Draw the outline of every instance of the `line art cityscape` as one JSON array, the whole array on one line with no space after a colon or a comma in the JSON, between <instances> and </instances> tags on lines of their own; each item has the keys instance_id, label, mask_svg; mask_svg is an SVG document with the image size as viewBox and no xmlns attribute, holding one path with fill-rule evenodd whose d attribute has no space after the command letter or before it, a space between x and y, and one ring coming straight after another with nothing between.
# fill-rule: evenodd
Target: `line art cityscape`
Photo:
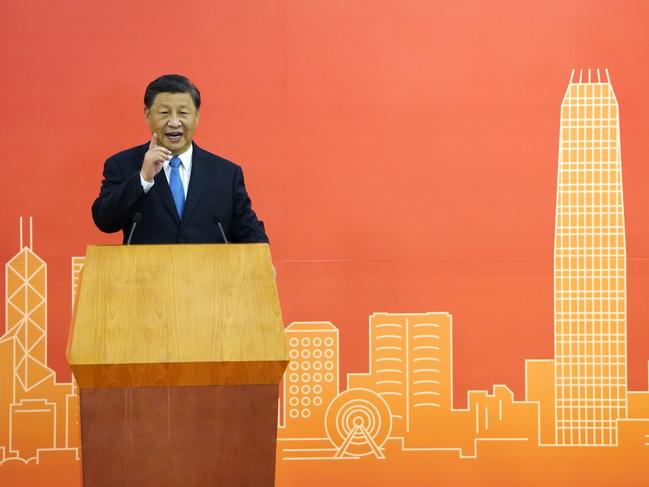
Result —
<instances>
[{"instance_id":1,"label":"line art cityscape","mask_svg":"<svg viewBox=\"0 0 649 487\"><path fill-rule=\"evenodd\" d=\"M468 391L467 409L453 409L452 316L447 312L402 314L375 313L369 317L369 374L348 373L348 390L338 391L338 329L329 322L292 323L287 330L291 361L284 379L283 423L280 431L279 454L284 460L357 458L368 455L385 459L387 450L414 451L455 450L461 458L476 458L480 442L524 442L540 446L604 446L635 445L649 448L649 391L627 391L626 330L626 255L618 104L607 72L579 71L577 80L573 71L561 107L554 251L554 325L555 359L525 361L526 399L518 402L507 385L495 385L492 391Z\"/></svg>"},{"instance_id":2,"label":"line art cityscape","mask_svg":"<svg viewBox=\"0 0 649 487\"><path fill-rule=\"evenodd\" d=\"M507 385L494 385L491 391L469 391L466 409L453 408L453 320L450 312L400 313L376 312L369 316L369 371L347 373L347 389L340 390L340 335L333 322L293 322L286 327L290 359L282 384L277 453L278 462L368 460L388 461L412 454L434 455L449 452L462 460L479 459L483 450L502 446L507 451L569 447L597 447L621 449L649 457L649 390L629 391L627 387L626 280L626 250L618 105L607 71L573 71L561 106L554 246L554 358L525 360L525 399L517 401ZM31 217L28 222L29 241L25 241L21 217L19 252L5 264L5 333L0 338L0 479L3 462L39 463L45 458L80 459L78 398L75 382L59 383L47 363L47 265L34 251ZM71 298L74 305L83 264L83 256L71 258Z\"/></svg>"}]
</instances>

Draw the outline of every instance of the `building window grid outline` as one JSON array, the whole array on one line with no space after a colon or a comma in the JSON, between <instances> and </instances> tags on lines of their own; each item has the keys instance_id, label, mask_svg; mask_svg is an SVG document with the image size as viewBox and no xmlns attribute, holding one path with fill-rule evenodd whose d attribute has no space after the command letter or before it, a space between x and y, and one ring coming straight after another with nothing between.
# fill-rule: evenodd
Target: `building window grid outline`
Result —
<instances>
[{"instance_id":1,"label":"building window grid outline","mask_svg":"<svg viewBox=\"0 0 649 487\"><path fill-rule=\"evenodd\" d=\"M623 234L615 231L611 233L601 233L590 230L579 230L570 232L563 228L557 235L557 237L576 237L577 244L563 245L563 243L555 239L555 243L558 243L561 249L574 249L586 251L587 247L583 244L579 245L579 238L592 237L618 237L614 241L609 239L609 246L602 246L604 249L609 248L612 250L623 252L623 247L626 242ZM619 244L617 243L620 236L622 238Z\"/></svg>"},{"instance_id":2,"label":"building window grid outline","mask_svg":"<svg viewBox=\"0 0 649 487\"><path fill-rule=\"evenodd\" d=\"M555 239L555 241L561 249L581 249L586 250L587 246L579 242L579 237L618 237L608 241L608 245L599 245L600 247L621 250L626 243L624 232L613 228L610 233L597 230L594 223L586 224L586 217L592 215L585 215L581 213L584 217L584 223L577 222L577 225L583 225L583 229L576 230L573 232L568 232L568 224L558 223L562 227L556 231L556 237L577 237L577 241L571 241L566 245L560 240ZM572 218L576 215L560 215L565 218ZM616 226L622 226L623 222L619 222ZM594 245L593 241L590 245Z\"/></svg>"},{"instance_id":3,"label":"building window grid outline","mask_svg":"<svg viewBox=\"0 0 649 487\"><path fill-rule=\"evenodd\" d=\"M563 353L563 358L558 362L560 363L559 367L564 366L590 366L619 365L626 366L626 362L623 354L610 354L606 357L602 357L593 353L589 354L578 354L577 360L575 360L573 354L567 351ZM606 361L596 362L594 358L601 358ZM586 344L586 342L581 342L582 346ZM572 343L573 345L577 343Z\"/></svg>"},{"instance_id":4,"label":"building window grid outline","mask_svg":"<svg viewBox=\"0 0 649 487\"><path fill-rule=\"evenodd\" d=\"M575 250L569 253L567 252L559 254L555 254L554 259L554 263L557 264L559 259L574 258L604 257L613 257L619 259L626 259L626 254L619 254L614 250L610 253L583 252L579 250ZM564 272L569 272L566 270L561 270L562 276ZM563 278L555 280L563 280Z\"/></svg>"},{"instance_id":5,"label":"building window grid outline","mask_svg":"<svg viewBox=\"0 0 649 487\"><path fill-rule=\"evenodd\" d=\"M557 367L562 374L578 368L586 372L578 376L581 378L575 382L575 378L561 379L557 379L557 382L566 385L574 385L576 384L585 386L589 384L598 384L605 383L609 385L624 385L627 383L625 377L626 363L619 361L614 361L598 363L569 360L570 361L562 361ZM614 371L619 373L613 374L608 371ZM603 371L607 372L606 377Z\"/></svg>"},{"instance_id":6,"label":"building window grid outline","mask_svg":"<svg viewBox=\"0 0 649 487\"><path fill-rule=\"evenodd\" d=\"M562 150L561 159L562 163L580 164L595 163L614 164L619 147L614 140L601 138L596 140L585 139L585 140L564 141L560 142L560 149ZM598 160L584 161L586 160L576 161L571 160L575 152L584 152L587 150L593 152L590 156L594 156L595 150L599 150L598 156ZM563 152L567 152L569 161L564 160L564 156ZM572 168L562 168L562 170L568 170ZM602 153L604 149L606 153ZM606 130L606 127L601 128Z\"/></svg>"},{"instance_id":7,"label":"building window grid outline","mask_svg":"<svg viewBox=\"0 0 649 487\"><path fill-rule=\"evenodd\" d=\"M586 185L586 189L591 189L590 186L621 186L621 181L619 177L619 165L617 160L603 161L570 161L560 160L562 166L559 170L559 178L558 185L565 186ZM586 176L600 176L599 182L592 181L588 182ZM579 176L583 176L583 182L578 182L571 181L571 177L574 173L579 180ZM578 150L564 151L571 155L577 152L584 152L587 148L585 147ZM589 149L593 151L597 149L603 149L606 147L590 147ZM606 175L607 182L600 178ZM604 164L611 166L603 169Z\"/></svg>"},{"instance_id":8,"label":"building window grid outline","mask_svg":"<svg viewBox=\"0 0 649 487\"><path fill-rule=\"evenodd\" d=\"M555 252L554 256L555 262L557 258L568 257L609 257L604 251L611 251L612 254L611 257L622 257L626 258L626 253L618 254L617 249L606 248L600 247L594 247L589 249L577 249L573 248L569 249L559 249ZM595 251L600 251L603 253L595 253Z\"/></svg>"},{"instance_id":9,"label":"building window grid outline","mask_svg":"<svg viewBox=\"0 0 649 487\"><path fill-rule=\"evenodd\" d=\"M611 322L623 324L626 320L623 312L613 313L608 313L609 317L605 316L607 313L586 312L570 311L564 312L555 312L555 318L557 318L558 324L564 324L568 325L575 324L577 325L582 324L587 320L596 324ZM570 330L564 331L563 330L559 332L567 336L571 333ZM615 318L609 316L612 314L616 314L621 317ZM624 336L624 333L617 331L618 335ZM600 317L596 315L602 315Z\"/></svg>"},{"instance_id":10,"label":"building window grid outline","mask_svg":"<svg viewBox=\"0 0 649 487\"><path fill-rule=\"evenodd\" d=\"M599 416L599 420L597 415L593 414L585 419L580 419L573 416L568 415L564 415L557 418L557 422L566 424L590 421L588 422L598 421L613 423L622 418L616 415L617 409L614 407L609 407L606 411L613 413L606 418ZM597 413L596 407L588 411L592 413ZM565 413L570 407L566 407L563 411Z\"/></svg>"},{"instance_id":11,"label":"building window grid outline","mask_svg":"<svg viewBox=\"0 0 649 487\"><path fill-rule=\"evenodd\" d=\"M571 258L610 257L614 257L626 259L625 253L621 250L618 253L618 250L614 248L610 248L599 253L594 252L596 251L587 251L580 249L572 249L569 254L567 250L565 250L560 254L555 254L554 258L555 264L558 259ZM626 269L621 267L619 264L603 270L619 270L619 272L626 272ZM570 269L563 269L559 271L564 275L571 275L566 273L568 273ZM580 269L576 269L573 271L582 270Z\"/></svg>"},{"instance_id":12,"label":"building window grid outline","mask_svg":"<svg viewBox=\"0 0 649 487\"><path fill-rule=\"evenodd\" d=\"M563 284L570 284L571 280L577 277L586 277L587 274L592 277L596 277L605 281L616 281L626 276L601 276L589 271L584 271L577 275L573 275L569 278L563 277L555 279L555 284L558 288L553 296L559 301L566 301L576 299L584 299L594 297L603 298L607 298L614 301L624 301L624 296L619 295L626 292L624 288L620 289L563 289ZM596 313L610 313L607 311L599 311ZM618 313L621 311L616 311L612 313Z\"/></svg>"},{"instance_id":13,"label":"building window grid outline","mask_svg":"<svg viewBox=\"0 0 649 487\"><path fill-rule=\"evenodd\" d=\"M599 287L596 287L565 290L560 287L558 290L557 294L571 293L578 292L582 293L589 292L593 292L598 290L611 291L618 291L618 289L603 289L601 284L624 284L617 282L626 277L625 273L618 272L605 274L606 270L601 271L591 269L579 269L568 275L562 273L561 275L556 278L555 283L559 285L569 283L574 279L588 277L599 279Z\"/></svg>"},{"instance_id":14,"label":"building window grid outline","mask_svg":"<svg viewBox=\"0 0 649 487\"><path fill-rule=\"evenodd\" d=\"M591 311L572 311L568 310L564 311L555 311L554 315L560 322L571 322L577 320L582 322L586 321L593 321L599 323L610 321L621 323L626 321L626 309L621 310L599 311L589 310ZM590 300L587 298L575 298L571 299L565 298L566 299L556 300L562 303L567 302L576 303L577 305L581 304L583 309L583 304ZM608 302L619 302L622 298L617 297L613 299L609 297ZM594 300L594 296L590 299Z\"/></svg>"},{"instance_id":15,"label":"building window grid outline","mask_svg":"<svg viewBox=\"0 0 649 487\"><path fill-rule=\"evenodd\" d=\"M602 131L610 138L612 130L609 129L615 129L615 135L616 139L613 144L616 151L616 160L610 162L610 166L614 164L614 168L609 169L608 172L612 169L616 171L614 175L615 184L602 184L586 183L586 175L584 175L583 183L562 183L562 175L572 172L577 172L580 168L564 170L563 161L563 153L560 151L560 163L558 191L582 190L584 192L592 187L592 191L608 191L608 196L607 201L608 205L598 205L598 209L607 208L609 216L623 216L620 223L622 227L624 222L622 204L617 205L617 197L613 207L616 211L611 214L612 189L619 193L620 199L622 201L621 168L619 154L619 119L618 121L619 111L615 98L609 95L613 93L612 88L603 90L607 92L607 98L599 97L599 103L595 105L595 89L591 87L590 92L590 96L587 96L587 91L583 84L577 85L571 83L567 91L561 110L562 115L560 137L560 146L564 146L564 134L568 137L568 145L570 148L571 138L573 132L569 129L573 128L573 122L576 122L577 128L581 128L586 126L587 115L589 106L591 107L590 114L592 122L592 126L596 128L595 106L604 107L609 107L609 114L615 114L614 118L607 117L608 122L615 121L615 126L611 126L609 122L605 127L602 123L598 128L607 129ZM555 389L558 389L559 397L557 404L560 416L564 417L563 413L569 411L574 414L574 410L563 405L563 393L569 392L572 395L572 389L567 390L565 385L558 386L558 380ZM558 436L562 443L566 442L565 432L569 432L569 443L574 445L574 428L561 426L558 420L556 424L557 433L562 432ZM582 156L581 159L586 159L585 154L586 149L590 150L592 156L595 149L599 149L599 159L602 160L602 152L603 148L600 140L600 147L578 147L579 152L573 151L568 152L569 159L573 156ZM601 276L595 276L593 271L589 277L586 272L579 272L576 276L570 272L572 263L568 258L565 262L561 262L561 264L567 264L568 268L568 275L586 280L587 279L594 281L596 277L601 280ZM574 106L582 108L583 115L575 119L569 117L564 117L564 113L571 114L570 108ZM563 216L561 210L566 208L573 209L570 205L561 206L559 196L557 199L557 227L555 233L560 227L560 223L559 215ZM590 206L584 197L584 204L578 206L577 210L581 209L583 212L577 212L578 216L582 216ZM610 342L619 346L619 342L618 338L620 334L616 333L608 336ZM555 286L561 282L561 278L556 278L557 262L555 254ZM611 256L610 255L601 255L596 257L605 257L609 268L611 267ZM616 441L616 428L609 428L612 437L611 440ZM564 279L568 286L568 292L572 293L572 280ZM582 429L578 429L578 443L582 444ZM596 168L599 172L600 180L603 175L602 163ZM592 342L595 343L595 326L593 326L591 331L592 335ZM568 422L570 426L581 426L572 419ZM595 295L594 292L590 297L591 303L594 309ZM595 441L599 437L603 444L605 439L603 435L595 435ZM581 420L582 409L578 408L578 420ZM568 378L572 383L572 368L570 368ZM591 257L591 265L594 265L594 252L588 257ZM581 384L579 373L579 369L577 369L577 383ZM568 235L572 237L572 228L568 226ZM561 244L561 239L555 237L555 244ZM599 414L603 414L604 406L602 403ZM626 274L623 270L621 278L625 280ZM608 297L609 301L611 297L605 296L599 296L598 300ZM563 327L564 325L560 319L558 326ZM574 318L574 313L569 313L568 317ZM555 291L555 299L561 294ZM577 390L579 399L581 390L579 387ZM611 147L606 147L609 156ZM601 392L604 393L604 383L601 387ZM610 384L609 386L609 393L613 392ZM586 443L590 438L586 433ZM575 200L579 201L579 195L576 195ZM555 319L561 315L555 313ZM574 135L580 136L579 130ZM618 405L617 412L622 411ZM626 299L626 295L624 295L624 306ZM555 365L555 369L558 369L559 365ZM571 349L567 352L571 355ZM562 377L558 373L556 377ZM608 88L608 83L604 84ZM623 361L627 356L623 356ZM575 299L580 300L579 296ZM624 241L624 233L622 236ZM557 338L561 338L560 334ZM603 365L599 365L600 369ZM592 169L591 172L596 172ZM569 195L568 200L571 200ZM560 233L561 237L564 234ZM565 370L560 371L565 373ZM569 160L568 163L573 162ZM556 340L562 342L562 340ZM615 340L610 339L615 338Z\"/></svg>"},{"instance_id":16,"label":"building window grid outline","mask_svg":"<svg viewBox=\"0 0 649 487\"><path fill-rule=\"evenodd\" d=\"M561 333L557 333L556 345L582 344L605 345L611 346L613 345L611 338L617 338L615 345L620 349L625 343L624 334L618 331L614 332L603 330L596 330L600 337L594 338L592 336L592 329L590 329L590 334L588 341L585 337L585 333L589 330L585 330L581 332L572 333L564 331Z\"/></svg>"},{"instance_id":17,"label":"building window grid outline","mask_svg":"<svg viewBox=\"0 0 649 487\"><path fill-rule=\"evenodd\" d=\"M585 396L578 399L570 398L562 399L557 401L558 407L564 410L571 407L584 407L586 412L599 408L603 408L599 412L601 415L604 407L609 414L612 410L617 413L619 408L626 408L627 402L623 399L616 396L598 396L594 394L596 388L601 389L606 389L610 386L607 384L599 384L589 390L582 386L568 386L578 391L581 387L581 394ZM624 389L624 386L616 386L613 388ZM597 411L592 411L596 413Z\"/></svg>"},{"instance_id":18,"label":"building window grid outline","mask_svg":"<svg viewBox=\"0 0 649 487\"><path fill-rule=\"evenodd\" d=\"M593 371L590 376L583 374L579 375L578 381L573 378L561 380L556 381L565 386L575 386L586 387L605 384L606 385L624 387L627 383L624 377L624 372L626 368L625 364L614 363L596 364L588 364L572 362L568 363L564 362L556 368L565 374L565 370L569 371L578 367L585 370L589 366ZM612 369L618 372L618 374L609 374L605 378L601 371L593 372L597 369ZM601 396L599 397L619 397L618 396Z\"/></svg>"},{"instance_id":19,"label":"building window grid outline","mask_svg":"<svg viewBox=\"0 0 649 487\"><path fill-rule=\"evenodd\" d=\"M620 296L620 294L624 293L624 290L607 290L603 289L587 290L566 290L560 289L555 294L555 298L558 300L569 300L573 299L572 296L579 298L587 298L592 296L602 298L607 298L619 300L623 300L624 296ZM557 280L556 284L563 284L567 280Z\"/></svg>"},{"instance_id":20,"label":"building window grid outline","mask_svg":"<svg viewBox=\"0 0 649 487\"><path fill-rule=\"evenodd\" d=\"M594 415L584 420L580 420L572 418L568 418L564 416L562 418L558 418L557 421L560 425L562 423L564 424L575 423L582 422L580 423L592 422L596 422L606 424L606 423L610 424L616 422L620 418L616 416L611 416L607 418L599 417L599 419Z\"/></svg>"},{"instance_id":21,"label":"building window grid outline","mask_svg":"<svg viewBox=\"0 0 649 487\"><path fill-rule=\"evenodd\" d=\"M588 377L582 376L577 380L573 378L556 382L560 385L568 390L579 388L595 390L595 388L601 388L605 386L612 388L623 389L628 385L620 373L617 381L614 377L605 378L602 376L594 376ZM616 390L616 394L611 395L607 395L601 392L597 397L610 399L615 398L623 399L623 395L618 395ZM558 404L564 401L579 401L571 396L558 400ZM611 365L606 367L611 369L616 368L619 372L622 367ZM570 368L576 366L559 366L559 371L563 368ZM602 364L598 366L592 366L592 368L605 368Z\"/></svg>"},{"instance_id":22,"label":"building window grid outline","mask_svg":"<svg viewBox=\"0 0 649 487\"><path fill-rule=\"evenodd\" d=\"M606 196L602 196L604 192L615 191L608 188L596 188L592 194L582 194L581 198L575 194L575 188L559 188L569 196L574 195L572 198L568 198L568 202L557 204L556 212L555 229L559 234L568 233L568 230L576 225L582 225L591 231L599 226L600 230L609 229L613 232L619 232L624 230L624 220L623 201L612 200ZM575 232L582 231L578 227ZM596 226L595 222L599 222Z\"/></svg>"},{"instance_id":23,"label":"building window grid outline","mask_svg":"<svg viewBox=\"0 0 649 487\"><path fill-rule=\"evenodd\" d=\"M581 348L587 348L588 345L597 345L597 342L591 341L583 341L581 342L562 342L558 344L559 352L560 357L557 357L558 366L565 365L612 365L613 363L622 365L626 365L626 362L620 362L619 358L624 358L624 354L619 352L612 351L614 352L609 353L604 357L602 352L596 354L594 353L584 354L581 361L579 360L575 361L571 357L564 357L570 355L573 347L581 345ZM596 362L587 360L592 357L596 357L601 360ZM599 343L601 345L611 345L606 343ZM619 347L622 345L617 345L615 346Z\"/></svg>"},{"instance_id":24,"label":"building window grid outline","mask_svg":"<svg viewBox=\"0 0 649 487\"><path fill-rule=\"evenodd\" d=\"M578 236L582 234L607 235L624 236L623 216L623 212L608 213L602 212L588 214L587 212L580 210L572 212L557 212L558 219L565 219L569 221L573 219L578 221L575 223L583 227L572 232L569 231L573 225L568 223L557 222L559 227L555 230L557 235L574 234ZM607 225L612 231L604 233L600 229ZM597 216L601 218L599 224L595 223Z\"/></svg>"},{"instance_id":25,"label":"building window grid outline","mask_svg":"<svg viewBox=\"0 0 649 487\"><path fill-rule=\"evenodd\" d=\"M575 387L602 386L602 384L609 385L613 385L617 387L623 387L627 385L626 381L623 377L619 377L619 380L615 380L615 378L608 378L603 376L601 377L593 377L587 378L587 382L576 382L569 380L559 380L560 383L566 386ZM620 400L624 400L623 396L622 398L617 398Z\"/></svg>"},{"instance_id":26,"label":"building window grid outline","mask_svg":"<svg viewBox=\"0 0 649 487\"><path fill-rule=\"evenodd\" d=\"M567 172L574 171L579 169L584 170L590 170L591 165L595 169L603 171L617 171L617 160L607 161L568 161L562 158L560 162L563 166L559 171ZM575 149L568 152L571 154L579 151ZM611 166L609 167L602 167L604 166Z\"/></svg>"},{"instance_id":27,"label":"building window grid outline","mask_svg":"<svg viewBox=\"0 0 649 487\"><path fill-rule=\"evenodd\" d=\"M624 232L617 231L613 231L609 233L597 232L595 230L595 225L593 224L588 226L584 225L585 229L572 232L570 232L564 229L556 233L557 237L570 236L568 237L625 237L624 236ZM616 244L610 245L613 249L623 251L622 244L617 245L617 238L615 240ZM579 246L566 246L560 245L564 248L579 248ZM624 238L621 240L624 244L625 242Z\"/></svg>"},{"instance_id":28,"label":"building window grid outline","mask_svg":"<svg viewBox=\"0 0 649 487\"><path fill-rule=\"evenodd\" d=\"M563 338L568 337L568 341L571 337L578 338L583 338L584 334L579 332L575 333L567 332L558 332L556 337ZM599 338L588 342L591 343L605 343L610 344L610 341L603 341L605 337L596 337ZM626 333L610 333L610 331L608 335L612 336L616 335L619 337L624 337ZM571 322L566 324L572 324Z\"/></svg>"},{"instance_id":29,"label":"building window grid outline","mask_svg":"<svg viewBox=\"0 0 649 487\"><path fill-rule=\"evenodd\" d=\"M602 320L609 319L616 321L626 320L626 309L624 300L620 297L606 296L599 296L600 300L604 297L609 304L621 304L620 309L613 309L596 311L591 308L591 310L579 310L579 304L582 308L585 302L594 300L594 296L581 298L582 297L567 298L561 298L555 295L556 301L563 303L566 302L575 303L578 305L577 310L555 310L555 317L560 318L564 321L582 318L585 320L596 319ZM585 278L590 276L581 276ZM596 315L600 315L599 319Z\"/></svg>"},{"instance_id":30,"label":"building window grid outline","mask_svg":"<svg viewBox=\"0 0 649 487\"><path fill-rule=\"evenodd\" d=\"M610 213L606 213L602 211L594 212L591 214L586 214L583 209L602 209L607 208L610 206L616 206L601 203L597 204L591 203L587 205L582 205L576 204L568 206L568 204L564 207L563 203L558 209L558 216L605 216L614 216L618 217L623 215L622 209L620 208ZM563 212L564 208L569 208L572 209L577 208L577 211L572 212L564 211ZM564 229L560 228L556 230L562 231ZM621 206L620 205L616 203L617 206Z\"/></svg>"},{"instance_id":31,"label":"building window grid outline","mask_svg":"<svg viewBox=\"0 0 649 487\"><path fill-rule=\"evenodd\" d=\"M610 191L612 186L620 186L615 184L589 183L560 183L559 185L560 189L568 190L572 191L582 187L586 184L592 187L592 194L594 197L596 190L601 197L601 191ZM559 207L562 208L570 207L585 208L587 205L589 208L593 207L591 203L586 204L574 205L570 204L560 203ZM605 204L601 204L607 208L611 207L608 203ZM583 196L588 196L588 194L584 193ZM608 201L610 204L610 197ZM617 198L615 201L617 202Z\"/></svg>"},{"instance_id":32,"label":"building window grid outline","mask_svg":"<svg viewBox=\"0 0 649 487\"><path fill-rule=\"evenodd\" d=\"M589 252L585 252L580 250L573 250L569 253L566 251L562 253L555 253L554 262L555 264L559 263L561 259L576 258L604 257L605 258L610 257L614 257L620 259L625 259L626 257L624 253L618 253L614 248L611 253L603 252L599 253L594 251ZM562 276L566 275L568 276L571 274L567 274L568 270L559 270ZM617 268L621 272L626 272L626 269L622 269L618 264ZM605 271L609 271L612 269L602 269Z\"/></svg>"},{"instance_id":33,"label":"building window grid outline","mask_svg":"<svg viewBox=\"0 0 649 487\"><path fill-rule=\"evenodd\" d=\"M555 263L558 258L573 257L577 258L584 257L618 257L627 258L623 250L614 248L610 248L597 253L593 252L595 251L587 252L581 249L573 249L571 253L555 254ZM614 268L620 269L621 272L625 272L627 270L617 266ZM586 238L593 235L581 235L581 237ZM562 275L568 271L566 270L562 270Z\"/></svg>"},{"instance_id":34,"label":"building window grid outline","mask_svg":"<svg viewBox=\"0 0 649 487\"><path fill-rule=\"evenodd\" d=\"M604 420L589 419L585 420L563 419L564 420L558 419L558 421L560 429L563 425L563 428L568 429L572 427L576 427L581 429L594 431L601 428L608 429L614 429L617 418L614 419Z\"/></svg>"},{"instance_id":35,"label":"building window grid outline","mask_svg":"<svg viewBox=\"0 0 649 487\"><path fill-rule=\"evenodd\" d=\"M557 271L562 273L558 276L555 276L554 283L556 287L554 294L556 298L563 296L574 296L574 293L613 292L626 292L626 273L619 271L596 270L583 268L576 268L569 271ZM587 277L597 281L590 283L591 287L580 286L576 288L572 285L576 281L583 285L583 279ZM619 256L602 256L610 261L619 258ZM561 265L571 265L570 259L565 259L567 262L560 262ZM593 260L599 256L588 256L588 260ZM606 296L611 298L614 296ZM624 298L617 298L621 300Z\"/></svg>"},{"instance_id":36,"label":"building window grid outline","mask_svg":"<svg viewBox=\"0 0 649 487\"><path fill-rule=\"evenodd\" d=\"M585 361L588 357L584 357L584 362L575 362L569 359L564 358L561 356L569 354L573 346L581 346L583 349L589 346L602 345L606 345L611 346L612 344L606 342L593 340L589 340L587 341L560 341L558 344L559 351L561 352L557 360L559 364L572 364L587 365L591 363ZM596 364L609 364L615 361L615 363L619 363L618 357L624 357L623 353L613 351L609 353L604 357L602 357L602 352L597 354L593 353L588 354L588 356L596 357L601 360ZM623 345L618 344L617 347L623 347Z\"/></svg>"},{"instance_id":37,"label":"building window grid outline","mask_svg":"<svg viewBox=\"0 0 649 487\"><path fill-rule=\"evenodd\" d=\"M555 259L559 257L565 257L569 256L574 257L592 257L614 255L620 257L627 257L623 248L626 243L624 236L619 234L614 233L610 234L596 233L592 231L582 231L570 232L564 231L558 234L555 240L555 244L560 247L560 250L564 251L573 250L571 254L555 255ZM603 248L599 254L594 251L586 253L590 246L595 246L597 236L601 242L596 246ZM568 238L573 239L569 245L565 245L561 242L556 241L562 238ZM613 268L620 268L616 266L610 266Z\"/></svg>"},{"instance_id":38,"label":"building window grid outline","mask_svg":"<svg viewBox=\"0 0 649 487\"><path fill-rule=\"evenodd\" d=\"M585 190L604 190L612 186L616 189L622 184L619 174L620 167L617 160L605 161L581 162L569 161L565 161L562 153L559 162L562 166L559 170L557 183L560 188L580 186L586 186ZM607 148L599 146L597 147L581 147L570 150L563 149L561 150L571 156L575 153L590 151L590 152L599 151ZM602 168L602 165L606 165L610 167ZM617 155L617 146L615 149Z\"/></svg>"},{"instance_id":39,"label":"building window grid outline","mask_svg":"<svg viewBox=\"0 0 649 487\"><path fill-rule=\"evenodd\" d=\"M589 213L585 212L584 209L593 209L594 204L590 203L587 205L571 205L573 206L566 205L559 208L557 215L561 217L582 217L585 219L589 217L593 218L598 217L614 217L618 218L623 216L623 211L620 209L614 212L607 212L601 211ZM598 227L604 225L604 223L600 221L599 225L583 223L588 228ZM564 232L564 226L562 222L557 230L560 232ZM575 211L560 211L566 208L571 210L576 207L579 208ZM598 205L603 208L609 206L602 204ZM571 225L566 225L566 228L570 228ZM620 233L619 230L614 230L614 232ZM620 223L624 223L621 220Z\"/></svg>"},{"instance_id":40,"label":"building window grid outline","mask_svg":"<svg viewBox=\"0 0 649 487\"><path fill-rule=\"evenodd\" d=\"M566 398L558 400L558 405L567 404L588 404L592 406L601 405L625 404L626 404L626 400L624 398L617 395L609 396L595 394L596 389L608 388L612 384L598 382L591 387L584 386L583 384L576 384L572 383L564 386L569 388L576 389L581 388L586 398L575 399L573 398ZM611 386L620 390L625 388L625 384L615 384Z\"/></svg>"}]
</instances>

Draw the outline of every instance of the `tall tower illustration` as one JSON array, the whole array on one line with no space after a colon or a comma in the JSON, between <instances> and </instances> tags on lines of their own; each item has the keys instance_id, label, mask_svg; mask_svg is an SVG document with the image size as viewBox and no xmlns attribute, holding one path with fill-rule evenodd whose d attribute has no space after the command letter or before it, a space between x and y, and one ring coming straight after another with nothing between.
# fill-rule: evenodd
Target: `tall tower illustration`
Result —
<instances>
[{"instance_id":1,"label":"tall tower illustration","mask_svg":"<svg viewBox=\"0 0 649 487\"><path fill-rule=\"evenodd\" d=\"M626 257L618 105L606 71L603 81L598 70L592 74L581 71L576 82L574 70L562 104L555 228L554 260L555 399L555 430L557 443L568 445L611 445L617 443L617 420L625 418L627 413L626 326Z\"/></svg>"},{"instance_id":2,"label":"tall tower illustration","mask_svg":"<svg viewBox=\"0 0 649 487\"><path fill-rule=\"evenodd\" d=\"M32 251L32 244L22 246L22 224L21 227L21 250L6 265L6 334L2 337L2 341L15 340L16 348L16 355L13 373L18 387L27 392L43 382L53 375L53 371L47 367L47 345L46 341L47 325L47 267L44 261Z\"/></svg>"},{"instance_id":3,"label":"tall tower illustration","mask_svg":"<svg viewBox=\"0 0 649 487\"><path fill-rule=\"evenodd\" d=\"M0 337L0 463L10 458L28 460L55 450L65 450L76 457L78 453L78 397L72 383L56 383L55 372L47 366L47 265L32 249L32 221L29 219L29 243L23 241L23 222L21 217L20 228L20 251L8 261L5 267L6 294L5 299L5 313L6 333Z\"/></svg>"}]
</instances>

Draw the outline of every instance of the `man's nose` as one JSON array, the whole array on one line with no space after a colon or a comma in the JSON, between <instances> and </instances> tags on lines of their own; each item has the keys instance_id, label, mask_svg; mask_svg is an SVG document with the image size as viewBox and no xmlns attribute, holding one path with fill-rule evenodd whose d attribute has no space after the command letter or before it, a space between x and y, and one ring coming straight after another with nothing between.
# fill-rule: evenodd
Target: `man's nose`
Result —
<instances>
[{"instance_id":1,"label":"man's nose","mask_svg":"<svg viewBox=\"0 0 649 487\"><path fill-rule=\"evenodd\" d=\"M168 125L171 127L177 127L181 125L181 123L180 118L173 114L168 123Z\"/></svg>"}]
</instances>

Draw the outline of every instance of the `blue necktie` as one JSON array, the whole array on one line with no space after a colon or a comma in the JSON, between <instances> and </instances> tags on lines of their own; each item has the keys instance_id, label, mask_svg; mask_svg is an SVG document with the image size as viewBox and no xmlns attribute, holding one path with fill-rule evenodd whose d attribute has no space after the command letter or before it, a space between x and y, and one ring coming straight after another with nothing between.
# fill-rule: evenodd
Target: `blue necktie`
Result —
<instances>
[{"instance_id":1,"label":"blue necktie","mask_svg":"<svg viewBox=\"0 0 649 487\"><path fill-rule=\"evenodd\" d=\"M169 163L171 170L169 181L169 183L173 199L180 219L182 219L182 215L185 201L184 189L179 172L179 168L181 161L179 157L173 156Z\"/></svg>"}]
</instances>

